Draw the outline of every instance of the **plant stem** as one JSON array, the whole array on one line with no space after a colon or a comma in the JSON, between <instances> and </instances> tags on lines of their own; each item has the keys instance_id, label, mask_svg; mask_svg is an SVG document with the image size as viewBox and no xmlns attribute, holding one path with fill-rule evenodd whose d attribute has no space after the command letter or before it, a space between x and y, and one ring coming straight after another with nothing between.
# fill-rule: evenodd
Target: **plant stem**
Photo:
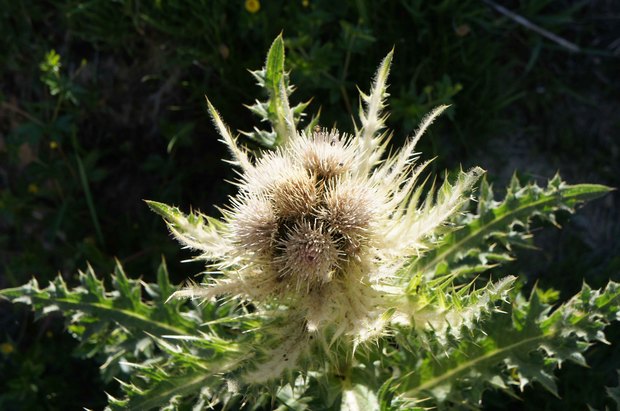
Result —
<instances>
[{"instance_id":1,"label":"plant stem","mask_svg":"<svg viewBox=\"0 0 620 411\"><path fill-rule=\"evenodd\" d=\"M75 126L72 132L72 141L74 148L76 161L78 168L78 173L80 178L80 182L86 198L87 204L95 230L98 242L102 247L104 244L104 239L94 204L87 177L81 158L78 151L78 146Z\"/></svg>"}]
</instances>

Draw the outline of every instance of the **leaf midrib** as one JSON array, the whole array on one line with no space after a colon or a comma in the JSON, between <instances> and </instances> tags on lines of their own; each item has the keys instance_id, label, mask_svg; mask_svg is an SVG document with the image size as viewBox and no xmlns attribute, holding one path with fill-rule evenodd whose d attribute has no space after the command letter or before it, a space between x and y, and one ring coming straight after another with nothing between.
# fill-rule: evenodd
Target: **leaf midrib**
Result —
<instances>
[{"instance_id":1,"label":"leaf midrib","mask_svg":"<svg viewBox=\"0 0 620 411\"><path fill-rule=\"evenodd\" d=\"M562 324L555 324L548 333L543 333L494 350L472 360L464 363L456 367L448 372L434 378L410 390L406 391L403 395L405 397L415 398L412 394L427 390L459 374L468 369L488 360L498 357L504 358L503 354L514 349L519 348L528 344L554 338L559 334L562 328ZM603 312L603 308L608 305L613 303L619 294L616 294L614 297L598 308L598 313ZM590 317L587 315L583 315L571 325L576 326ZM566 309L572 300L560 307L551 314L547 319L552 315L558 312L558 310ZM574 299L578 297L581 292L572 298ZM538 321L537 324L539 324L543 321Z\"/></svg>"},{"instance_id":2,"label":"leaf midrib","mask_svg":"<svg viewBox=\"0 0 620 411\"><path fill-rule=\"evenodd\" d=\"M432 379L413 389L409 390L404 393L404 396L410 396L411 398L415 398L413 394L426 390L428 390L432 387L442 383L442 382L451 378L474 366L487 360L491 360L495 357L500 356L507 352L525 345L529 343L535 343L554 336L555 332L548 334L544 334L522 340L518 342L495 350L487 353L473 360L464 363L446 373Z\"/></svg>"},{"instance_id":3,"label":"leaf midrib","mask_svg":"<svg viewBox=\"0 0 620 411\"><path fill-rule=\"evenodd\" d=\"M137 322L136 329L142 324L142 330L150 332L153 334L163 335L170 334L185 335L187 331L162 322L156 321L132 311L109 306L101 303L89 302L91 303L77 302L62 298L46 298L34 295L27 296L41 303L54 303L70 309L83 311L88 313L93 311L101 313L100 318L104 320L109 318L116 321L115 317L124 317Z\"/></svg>"},{"instance_id":4,"label":"leaf midrib","mask_svg":"<svg viewBox=\"0 0 620 411\"><path fill-rule=\"evenodd\" d=\"M440 260L445 260L445 256L449 255L462 248L465 243L471 241L492 228L497 225L501 225L505 220L509 219L513 216L522 212L530 208L534 208L540 205L557 201L557 198L553 197L548 197L541 200L529 203L513 209L512 211L499 218L495 218L488 223L482 225L476 230L472 231L470 235L466 235L462 239L458 240L448 247L442 252L436 254L429 262L425 263L422 267L417 269L418 272L425 273L431 268L438 264ZM507 207L505 203L494 210L497 210ZM481 221L480 215L479 217L476 221ZM465 228L464 226L461 230Z\"/></svg>"}]
</instances>

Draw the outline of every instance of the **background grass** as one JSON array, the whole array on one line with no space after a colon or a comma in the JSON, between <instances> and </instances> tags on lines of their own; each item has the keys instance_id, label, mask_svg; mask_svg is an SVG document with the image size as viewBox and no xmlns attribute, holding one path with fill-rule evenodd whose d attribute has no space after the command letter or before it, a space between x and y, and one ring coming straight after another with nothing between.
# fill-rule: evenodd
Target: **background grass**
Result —
<instances>
[{"instance_id":1,"label":"background grass","mask_svg":"<svg viewBox=\"0 0 620 411\"><path fill-rule=\"evenodd\" d=\"M115 255L132 275L151 280L162 255L167 259L173 278L179 282L201 270L199 265L178 263L189 256L170 239L161 220L147 210L144 198L202 210L212 216L234 188L223 181L234 179L234 173L221 159L227 156L205 111L205 93L232 127L249 131L256 120L241 105L252 103L258 90L247 70L261 68L268 46L281 31L285 36L288 67L297 90L292 99L299 102L314 96L310 111L321 109L321 125L351 131L351 116L358 106L356 85L365 90L380 60L394 46L396 53L390 81L390 127L395 130L394 144L401 144L425 113L442 102L453 105L418 146L426 158L437 157L434 171L481 165L500 189L516 168L530 178L547 179L558 169L570 183L591 182L620 187L620 3L612 1L524 0L501 4L540 27L579 46L580 52L571 51L498 12L491 4L480 0L400 1L261 1L259 11L249 12L243 1L35 0L0 0L0 288L17 286L36 276L43 284L59 271L69 283L88 260L98 272L110 272ZM105 403L104 390L114 393L117 386L99 381L95 364L71 359L72 339L63 333L62 319L33 322L26 310L0 303L0 409L54 409L101 408ZM583 209L560 230L541 227L537 241L542 250L521 252L519 261L505 272L521 274L526 281L557 289L563 299L579 289L582 279L599 288L608 278L620 280L620 219L617 192ZM616 383L620 360L614 348L598 347L589 354L594 369L584 381L582 368L568 366L562 372L562 402L537 389L526 390L523 401L489 393L489 410L500 405L517 409L583 409L587 403L600 408L605 400L588 393ZM617 344L620 340L617 326L609 331Z\"/></svg>"}]
</instances>

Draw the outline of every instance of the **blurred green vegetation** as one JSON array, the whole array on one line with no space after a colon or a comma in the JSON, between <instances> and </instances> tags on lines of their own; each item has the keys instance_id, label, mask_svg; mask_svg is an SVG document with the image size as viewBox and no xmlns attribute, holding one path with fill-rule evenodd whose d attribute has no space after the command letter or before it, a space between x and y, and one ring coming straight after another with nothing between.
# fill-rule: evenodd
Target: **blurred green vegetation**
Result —
<instances>
[{"instance_id":1,"label":"blurred green vegetation","mask_svg":"<svg viewBox=\"0 0 620 411\"><path fill-rule=\"evenodd\" d=\"M314 97L309 111L321 111L320 125L352 130L351 116L358 106L356 84L364 88L383 56L394 46L396 51L390 82L390 127L395 130L394 145L402 143L425 113L438 104L452 104L446 117L437 122L419 146L425 158L437 157L434 170L479 164L502 186L515 167L533 178L549 178L558 168L570 183L591 182L620 187L620 82L617 77L620 54L620 3L610 1L526 0L501 3L533 24L581 47L576 53L500 13L491 3L478 0L400 1L347 0L254 1L24 0L0 0L0 288L17 286L36 276L42 285L59 271L70 283L88 260L98 272L111 272L115 255L130 272L151 279L162 254L167 259L173 279L179 282L202 269L199 265L178 263L189 256L169 238L161 221L148 211L141 199L151 199L215 214L235 188L223 182L236 176L222 158L227 157L205 111L205 93L230 123L250 131L255 121L242 104L251 104L257 89L247 70L260 68L269 45L280 32L284 32L291 80L299 89L291 98L297 102ZM100 392L117 390L99 381L94 364L79 363L70 357L71 339L62 335L62 321L25 322L29 314L0 301L0 409L75 409L79 405L98 408L106 402ZM616 194L586 208L560 231L543 229L539 241L544 251L527 251L512 269L530 280L557 288L562 299L579 290L582 277L599 288L607 278L620 279L620 220ZM574 395L574 387L617 385L615 368L620 368L618 356L599 347L592 355L604 372L584 382L578 369L566 368L564 392L575 407L598 406L597 399ZM561 409L557 399L528 389L523 400L494 399L517 409Z\"/></svg>"}]
</instances>

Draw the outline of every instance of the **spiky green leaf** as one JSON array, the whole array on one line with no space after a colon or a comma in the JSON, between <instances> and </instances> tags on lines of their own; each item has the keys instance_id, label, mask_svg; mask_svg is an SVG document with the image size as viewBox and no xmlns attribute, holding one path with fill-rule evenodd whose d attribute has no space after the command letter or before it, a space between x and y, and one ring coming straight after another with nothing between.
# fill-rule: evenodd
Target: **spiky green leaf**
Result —
<instances>
[{"instance_id":1,"label":"spiky green leaf","mask_svg":"<svg viewBox=\"0 0 620 411\"><path fill-rule=\"evenodd\" d=\"M479 190L477 213L465 213L454 222L457 228L440 238L435 246L421 257L411 262L408 271L414 275L411 286L415 283L415 274L422 276L426 279L463 272L470 272L472 268L478 266L482 268L501 263L511 259L510 247L527 245L531 236L530 225L533 218L537 217L555 223L557 213L561 211L573 213L579 204L599 197L609 192L610 188L602 185L590 184L568 185L557 175L543 188L532 182L522 186L516 175L512 179L504 201L494 201L492 188L484 179Z\"/></svg>"},{"instance_id":2,"label":"spiky green leaf","mask_svg":"<svg viewBox=\"0 0 620 411\"><path fill-rule=\"evenodd\" d=\"M594 342L605 342L604 328L612 321L620 319L620 287L618 283L610 282L605 289L593 290L584 284L582 291L566 303L555 309L539 300L534 291L528 301L519 296L512 304L504 307L505 313L496 312L469 333L463 333L448 350L444 344L425 352L415 349L416 339L402 342L410 348L406 352L410 361L420 363L416 369L397 379L399 400L407 404L436 404L441 408L456 404L461 404L476 408L480 405L481 396L485 389L492 388L507 389L513 385L521 389L526 385L536 382L557 395L557 390L553 373L563 362L569 360L585 366L583 353Z\"/></svg>"},{"instance_id":3,"label":"spiky green leaf","mask_svg":"<svg viewBox=\"0 0 620 411\"><path fill-rule=\"evenodd\" d=\"M257 128L249 132L241 132L246 136L256 142L268 148L274 148L281 145L285 145L291 136L297 132L297 125L305 115L305 111L310 101L300 103L295 106L290 106L289 97L295 89L289 82L289 76L285 69L285 50L283 37L279 35L272 44L269 50L265 64L262 70L250 71L256 80L258 85L267 91L268 99L264 101L256 100L255 103L246 107L263 121L271 124L271 130L264 130ZM316 122L314 118L311 123Z\"/></svg>"}]
</instances>

